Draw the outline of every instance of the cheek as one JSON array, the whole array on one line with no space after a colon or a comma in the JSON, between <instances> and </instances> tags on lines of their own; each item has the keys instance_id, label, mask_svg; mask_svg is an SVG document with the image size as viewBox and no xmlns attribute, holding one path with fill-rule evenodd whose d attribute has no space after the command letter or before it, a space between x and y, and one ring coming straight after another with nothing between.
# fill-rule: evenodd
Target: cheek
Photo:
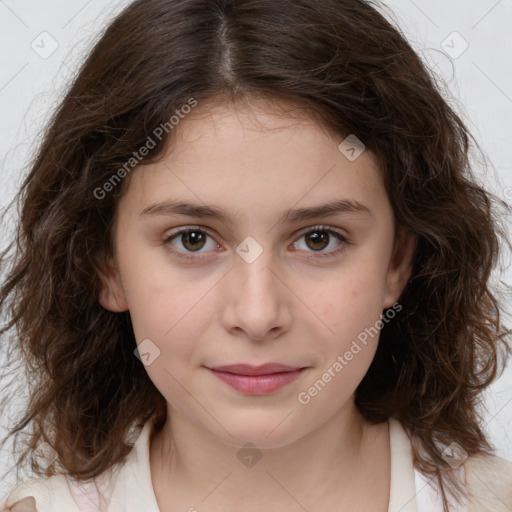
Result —
<instances>
[{"instance_id":1,"label":"cheek","mask_svg":"<svg viewBox=\"0 0 512 512\"><path fill-rule=\"evenodd\" d=\"M210 284L210 279L195 280L184 268L171 263L169 256L163 247L150 247L146 245L128 244L128 236L126 236L124 253L120 259L120 267L124 289L137 341L141 339L153 337L163 341L168 337L172 338L173 334L187 318L207 292ZM121 239L120 245L124 244Z\"/></svg>"},{"instance_id":2,"label":"cheek","mask_svg":"<svg viewBox=\"0 0 512 512\"><path fill-rule=\"evenodd\" d=\"M152 362L145 367L148 376L163 396L178 409L185 410L190 404L188 393L184 393L184 386L198 398L201 396L202 390L189 385L189 377L203 361L198 359L201 354L198 348L204 333L212 321L213 296L207 293L215 283L197 282L192 283L176 275L167 287L160 276L154 280L150 275L140 281L132 281L131 292L128 300L134 333L138 344L146 340L151 340L150 348L158 354Z\"/></svg>"},{"instance_id":3,"label":"cheek","mask_svg":"<svg viewBox=\"0 0 512 512\"><path fill-rule=\"evenodd\" d=\"M213 276L200 279L194 278L184 270L170 265L159 251L153 250L147 253L136 249L127 253L121 264L121 270L126 299L128 303L135 338L138 344L147 339L155 345L160 353L154 363L145 367L152 378L154 373L168 370L173 374L186 372L187 366L195 363L192 359L200 333L204 331L212 320L212 292L218 279Z\"/></svg>"},{"instance_id":4,"label":"cheek","mask_svg":"<svg viewBox=\"0 0 512 512\"><path fill-rule=\"evenodd\" d=\"M318 367L313 380L320 379L324 382L328 381L326 392L322 392L325 399L339 401L341 397L353 392L366 373L374 357L378 345L381 325L380 317L383 312L382 305L385 277L385 272L375 257L371 260L360 258L357 265L347 265L327 284L313 294L309 290L308 305L318 315L310 321L310 330L315 341L314 348L318 356Z\"/></svg>"},{"instance_id":5,"label":"cheek","mask_svg":"<svg viewBox=\"0 0 512 512\"><path fill-rule=\"evenodd\" d=\"M363 266L363 270L353 269L349 272L340 272L338 278L330 281L327 286L313 296L309 292L309 303L319 312L319 316L329 328L333 339L344 340L344 344L348 343L366 328L374 325L380 317L383 311L384 284L385 280L382 273L368 266Z\"/></svg>"},{"instance_id":6,"label":"cheek","mask_svg":"<svg viewBox=\"0 0 512 512\"><path fill-rule=\"evenodd\" d=\"M153 339L160 347L162 351L169 351L172 347L173 352L186 350L191 352L194 345L194 339L199 332L212 321L212 296L208 293L216 282L210 280L190 282L176 276L166 285L160 276L156 279L148 278L134 286L128 299L134 332L137 341L146 338Z\"/></svg>"},{"instance_id":7,"label":"cheek","mask_svg":"<svg viewBox=\"0 0 512 512\"><path fill-rule=\"evenodd\" d=\"M317 319L310 322L311 340L315 342L309 346L309 351L317 357L317 365L297 397L298 402L306 407L303 412L308 415L311 421L326 420L338 410L340 406L348 401L367 372L375 355L379 340L379 320L382 313L380 298L380 291L373 278L369 278L367 274L359 276L352 272L350 279L339 279L314 295L310 295L310 309L318 311L322 322Z\"/></svg>"}]
</instances>

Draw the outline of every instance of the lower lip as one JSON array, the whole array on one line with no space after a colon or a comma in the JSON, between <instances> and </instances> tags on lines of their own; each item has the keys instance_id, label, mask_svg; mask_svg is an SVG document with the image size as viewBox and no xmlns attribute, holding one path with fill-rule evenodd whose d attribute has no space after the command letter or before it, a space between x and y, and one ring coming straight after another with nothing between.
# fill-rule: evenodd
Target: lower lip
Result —
<instances>
[{"instance_id":1,"label":"lower lip","mask_svg":"<svg viewBox=\"0 0 512 512\"><path fill-rule=\"evenodd\" d=\"M238 391L249 394L266 394L271 393L280 389L294 381L302 372L305 368L290 372L285 372L262 375L242 375L209 369L215 376Z\"/></svg>"}]
</instances>

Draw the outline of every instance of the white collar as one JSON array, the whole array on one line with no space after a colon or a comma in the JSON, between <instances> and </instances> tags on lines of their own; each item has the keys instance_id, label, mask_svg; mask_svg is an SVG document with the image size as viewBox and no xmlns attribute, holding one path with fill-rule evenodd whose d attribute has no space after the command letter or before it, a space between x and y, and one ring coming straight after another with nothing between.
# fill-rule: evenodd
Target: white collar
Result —
<instances>
[{"instance_id":1,"label":"white collar","mask_svg":"<svg viewBox=\"0 0 512 512\"><path fill-rule=\"evenodd\" d=\"M128 455L124 464L120 467L120 471L114 487L108 512L139 512L143 510L147 512L160 512L152 485L150 465L150 442L153 425L153 419L149 419L141 430L132 450ZM410 439L399 421L393 418L389 418L390 445L391 459L391 476L389 512L417 512L415 480Z\"/></svg>"}]
</instances>

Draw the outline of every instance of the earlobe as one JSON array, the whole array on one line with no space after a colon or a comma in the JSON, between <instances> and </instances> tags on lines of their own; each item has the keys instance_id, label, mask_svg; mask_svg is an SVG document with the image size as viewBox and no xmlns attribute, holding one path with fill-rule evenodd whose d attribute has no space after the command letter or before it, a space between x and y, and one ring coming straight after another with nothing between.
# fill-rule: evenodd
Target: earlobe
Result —
<instances>
[{"instance_id":1,"label":"earlobe","mask_svg":"<svg viewBox=\"0 0 512 512\"><path fill-rule=\"evenodd\" d=\"M394 252L388 270L386 285L386 293L383 304L383 309L390 308L393 304L397 302L412 274L412 262L417 243L417 237L408 231L400 230L395 246Z\"/></svg>"},{"instance_id":2,"label":"earlobe","mask_svg":"<svg viewBox=\"0 0 512 512\"><path fill-rule=\"evenodd\" d=\"M101 305L106 309L113 312L123 312L128 310L128 306L117 267L109 261L104 264L102 269L99 273L101 284L101 286L98 299Z\"/></svg>"}]
</instances>

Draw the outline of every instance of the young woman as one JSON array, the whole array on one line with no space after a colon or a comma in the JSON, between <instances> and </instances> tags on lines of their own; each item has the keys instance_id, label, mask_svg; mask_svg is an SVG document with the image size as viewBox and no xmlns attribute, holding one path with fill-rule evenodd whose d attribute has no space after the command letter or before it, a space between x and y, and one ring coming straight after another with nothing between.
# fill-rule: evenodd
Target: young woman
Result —
<instances>
[{"instance_id":1,"label":"young woman","mask_svg":"<svg viewBox=\"0 0 512 512\"><path fill-rule=\"evenodd\" d=\"M12 263L0 293L0 305L9 315L4 337L31 374L30 404L10 436L32 426L19 467L31 452L37 478L18 485L0 505L5 510L140 512L320 511L459 512L505 511L512 509L512 464L494 455L477 410L481 393L499 374L500 352L511 353L490 278L505 234L496 219L498 209L508 208L474 181L468 158L471 134L437 90L433 79L401 34L371 3L361 0L137 0L116 18L95 46L55 114L19 196L22 208L17 237L2 259Z\"/></svg>"}]
</instances>

